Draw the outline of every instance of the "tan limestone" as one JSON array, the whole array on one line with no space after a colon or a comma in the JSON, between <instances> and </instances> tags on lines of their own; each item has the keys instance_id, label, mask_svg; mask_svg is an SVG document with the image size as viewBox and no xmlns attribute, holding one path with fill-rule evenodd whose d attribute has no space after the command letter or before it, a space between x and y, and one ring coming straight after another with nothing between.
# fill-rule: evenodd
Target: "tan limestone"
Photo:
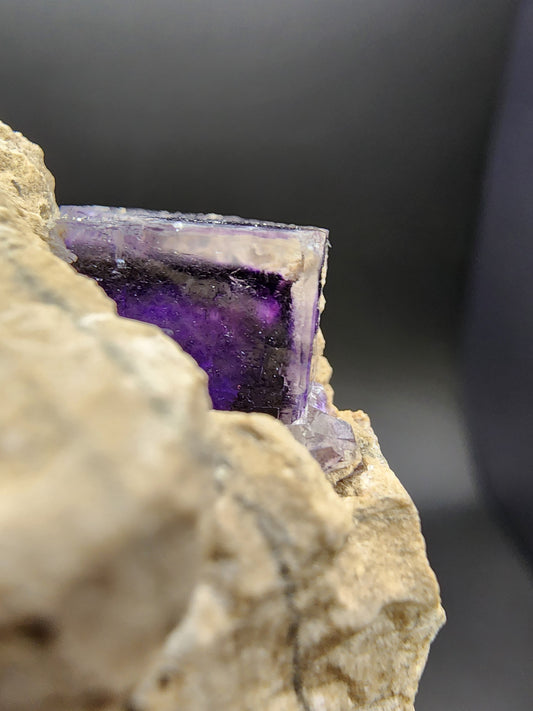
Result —
<instances>
[{"instance_id":1,"label":"tan limestone","mask_svg":"<svg viewBox=\"0 0 533 711\"><path fill-rule=\"evenodd\" d=\"M207 431L208 403L204 375L191 360L155 327L117 318L114 307L98 287L51 253L37 228L40 218L30 209L51 199L44 166L33 163L37 152L16 134L12 142L5 137L1 146L0 205L0 707L4 711L31 709L53 711L100 708L125 697L158 645L183 613L199 570L197 518L210 503L212 467L202 433ZM15 176L22 195L31 195L26 208L19 208L9 192ZM29 160L19 160L17 156L28 148ZM6 156L12 144L16 160ZM41 200L36 195L38 185L42 186Z\"/></svg>"}]
</instances>

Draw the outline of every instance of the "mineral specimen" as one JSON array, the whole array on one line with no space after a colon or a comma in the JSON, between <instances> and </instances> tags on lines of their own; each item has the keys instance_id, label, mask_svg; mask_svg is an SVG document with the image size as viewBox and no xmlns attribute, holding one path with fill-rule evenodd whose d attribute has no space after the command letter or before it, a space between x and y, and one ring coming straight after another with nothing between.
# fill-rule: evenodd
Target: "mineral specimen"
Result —
<instances>
[{"instance_id":1,"label":"mineral specimen","mask_svg":"<svg viewBox=\"0 0 533 711\"><path fill-rule=\"evenodd\" d=\"M289 423L301 417L305 409L312 375L313 345L318 328L319 306L327 249L327 230L244 220L213 215L196 215L93 206L89 207L63 206L57 232L78 258L74 265L78 271L95 279L115 302L120 315L158 325L195 359L209 377L209 392L215 409L265 412Z\"/></svg>"},{"instance_id":2,"label":"mineral specimen","mask_svg":"<svg viewBox=\"0 0 533 711\"><path fill-rule=\"evenodd\" d=\"M279 421L263 414L209 411L204 372L156 328L118 317L104 292L50 252L47 219L56 212L52 178L44 166L41 150L0 122L0 513L0 706L3 711L116 711L127 708L139 711L281 711L413 711L413 700L432 639L444 620L437 583L429 566L416 509L382 455L366 414L339 412L354 429L361 446L362 463L334 489L310 455ZM316 377L327 388L330 370L320 357Z\"/></svg>"}]
</instances>

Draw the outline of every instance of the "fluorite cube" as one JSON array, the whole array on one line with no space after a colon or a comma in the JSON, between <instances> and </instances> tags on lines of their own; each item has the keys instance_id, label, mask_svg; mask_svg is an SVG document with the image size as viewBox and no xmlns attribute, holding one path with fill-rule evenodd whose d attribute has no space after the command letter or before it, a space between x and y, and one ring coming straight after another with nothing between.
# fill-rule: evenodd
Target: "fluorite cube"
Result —
<instances>
[{"instance_id":1,"label":"fluorite cube","mask_svg":"<svg viewBox=\"0 0 533 711\"><path fill-rule=\"evenodd\" d=\"M306 407L313 369L313 347L319 320L319 304L325 271L328 235L325 229L251 221L214 215L200 215L93 206L83 207L63 206L57 229L77 259L73 265L78 271L95 279L115 302L120 315L158 325L198 362L209 376L209 390L213 405L217 409L266 412L289 424L300 418Z\"/></svg>"}]
</instances>

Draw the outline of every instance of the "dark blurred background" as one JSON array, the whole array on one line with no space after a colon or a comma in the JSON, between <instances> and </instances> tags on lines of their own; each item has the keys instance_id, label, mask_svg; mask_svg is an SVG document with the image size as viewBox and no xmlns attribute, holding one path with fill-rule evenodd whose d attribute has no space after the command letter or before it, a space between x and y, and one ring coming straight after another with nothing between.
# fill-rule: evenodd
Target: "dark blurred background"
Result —
<instances>
[{"instance_id":1,"label":"dark blurred background","mask_svg":"<svg viewBox=\"0 0 533 711\"><path fill-rule=\"evenodd\" d=\"M449 620L433 647L418 697L417 711L505 710L530 711L533 703L533 590L525 562L490 502L494 491L483 465L483 435L469 437L462 402L469 402L470 423L476 422L476 393L491 382L476 379L478 356L485 355L465 314L474 299L471 293L483 240L487 177L502 115L509 64L520 23L514 0L116 0L0 0L0 117L44 147L49 168L55 173L59 203L91 203L229 214L329 227L332 245L323 323L339 406L368 410L387 458L420 509L430 560L438 575ZM473 333L468 370L462 369L463 333ZM500 468L504 483L518 465L509 461ZM478 466L476 471L468 444L473 441Z\"/></svg>"}]
</instances>

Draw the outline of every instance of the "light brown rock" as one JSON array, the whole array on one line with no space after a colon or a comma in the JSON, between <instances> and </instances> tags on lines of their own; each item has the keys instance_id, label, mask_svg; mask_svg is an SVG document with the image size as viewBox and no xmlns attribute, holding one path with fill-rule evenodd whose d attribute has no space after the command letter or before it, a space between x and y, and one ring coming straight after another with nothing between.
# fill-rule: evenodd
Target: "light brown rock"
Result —
<instances>
[{"instance_id":1,"label":"light brown rock","mask_svg":"<svg viewBox=\"0 0 533 711\"><path fill-rule=\"evenodd\" d=\"M366 414L341 413L353 426L361 448L361 459L329 482L309 454L280 423L265 415L209 412L205 376L179 348L155 328L118 318L112 304L95 284L76 273L48 250L46 224L34 211L46 200L54 213L50 179L32 145L0 124L0 199L0 379L4 395L0 410L0 698L5 711L119 709L129 697L129 708L145 711L369 711L410 710L431 641L444 619L436 581L428 564L415 506L383 459ZM326 360L319 361L319 376L325 383L331 374Z\"/></svg>"},{"instance_id":2,"label":"light brown rock","mask_svg":"<svg viewBox=\"0 0 533 711\"><path fill-rule=\"evenodd\" d=\"M211 469L205 437L208 409L205 376L190 359L155 327L117 318L114 307L98 287L51 253L37 228L40 218L30 210L50 200L48 177L35 149L16 134L11 141L2 125L1 164L6 167L0 175L0 585L0 707L4 711L38 709L48 711L106 708L109 701L123 700L157 646L181 616L195 582L200 562L196 524L202 509L210 505ZM15 179L22 195L30 195L26 208L16 206L9 191Z\"/></svg>"},{"instance_id":3,"label":"light brown rock","mask_svg":"<svg viewBox=\"0 0 533 711\"><path fill-rule=\"evenodd\" d=\"M169 638L159 659L136 692L134 708L142 711L260 709L267 711L345 711L356 709L382 711L411 709L430 643L443 621L436 581L428 565L417 513L410 499L383 459L367 418L363 413L345 414L352 422L362 448L363 460L358 472L338 485L342 495L337 494L301 446L291 442L285 427L265 415L212 413L213 424L224 449L216 470L219 495L205 531L202 574L185 618Z\"/></svg>"},{"instance_id":4,"label":"light brown rock","mask_svg":"<svg viewBox=\"0 0 533 711\"><path fill-rule=\"evenodd\" d=\"M21 133L12 131L10 127L0 121L0 172L1 190L9 200L15 215L23 219L28 228L48 244L54 253L69 261L73 258L62 242L54 238L50 232L50 228L59 215L54 194L55 181L52 175L44 166L42 149L25 138Z\"/></svg>"}]
</instances>

